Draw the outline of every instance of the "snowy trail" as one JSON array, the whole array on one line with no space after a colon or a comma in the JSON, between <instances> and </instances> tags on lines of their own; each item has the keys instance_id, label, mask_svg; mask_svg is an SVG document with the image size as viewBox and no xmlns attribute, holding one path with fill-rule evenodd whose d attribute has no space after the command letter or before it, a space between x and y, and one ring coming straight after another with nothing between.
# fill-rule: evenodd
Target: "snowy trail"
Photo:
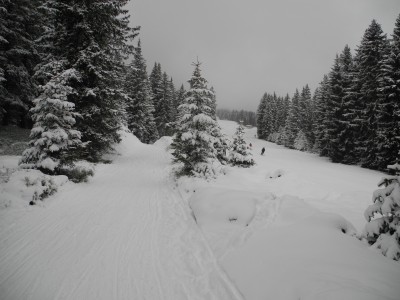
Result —
<instances>
[{"instance_id":1,"label":"snowy trail","mask_svg":"<svg viewBox=\"0 0 400 300\"><path fill-rule=\"evenodd\" d=\"M188 207L184 203L169 176L169 158L163 148L135 143L135 149L131 150L130 155L118 157L113 164L100 166L90 184L69 185L69 190L61 190L45 208L36 208L14 223L0 219L0 299L7 299L174 299L242 299L241 295L218 266L217 262L198 227L190 216Z\"/></svg>"}]
</instances>

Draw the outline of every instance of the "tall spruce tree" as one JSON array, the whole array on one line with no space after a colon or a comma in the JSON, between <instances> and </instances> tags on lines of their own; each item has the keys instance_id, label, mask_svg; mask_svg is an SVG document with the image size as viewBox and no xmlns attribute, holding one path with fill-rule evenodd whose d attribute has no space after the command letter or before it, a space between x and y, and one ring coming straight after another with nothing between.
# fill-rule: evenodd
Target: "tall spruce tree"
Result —
<instances>
[{"instance_id":1,"label":"tall spruce tree","mask_svg":"<svg viewBox=\"0 0 400 300\"><path fill-rule=\"evenodd\" d=\"M0 125L17 125L21 127L28 128L32 125L28 112L33 105L32 101L36 95L37 91L33 77L35 65L39 62L39 57L35 43L35 39L42 33L40 24L42 19L37 7L42 1L18 0L5 0L0 2Z\"/></svg>"},{"instance_id":2,"label":"tall spruce tree","mask_svg":"<svg viewBox=\"0 0 400 300\"><path fill-rule=\"evenodd\" d=\"M154 119L153 113L154 113L150 83L147 74L146 63L141 50L141 43L140 39L135 50L134 57L126 78L125 88L128 96L128 102L126 106L128 128L136 135L141 142L149 144L155 142L158 138L158 133Z\"/></svg>"},{"instance_id":3,"label":"tall spruce tree","mask_svg":"<svg viewBox=\"0 0 400 300\"><path fill-rule=\"evenodd\" d=\"M171 111L173 108L173 91L171 88L170 81L166 72L162 73L161 89L162 93L160 98L155 107L155 115L157 127L160 136L171 135L172 131L172 124L171 115L172 115Z\"/></svg>"},{"instance_id":4,"label":"tall spruce tree","mask_svg":"<svg viewBox=\"0 0 400 300\"><path fill-rule=\"evenodd\" d=\"M314 136L312 128L313 124L313 106L310 89L308 85L303 87L303 88L299 98L298 107L298 123L299 129L303 132L305 139L306 148L304 149L311 150L314 142Z\"/></svg>"},{"instance_id":5,"label":"tall spruce tree","mask_svg":"<svg viewBox=\"0 0 400 300\"><path fill-rule=\"evenodd\" d=\"M341 74L341 88L343 93L341 101L341 112L338 127L339 125L339 130L337 138L339 156L341 157L340 162L345 163L351 162L351 157L353 150L353 143L354 137L352 136L351 119L348 117L351 116L351 102L352 101L348 102L347 94L350 89L352 84L353 64L353 59L350 48L347 44L339 57L340 66Z\"/></svg>"},{"instance_id":6,"label":"tall spruce tree","mask_svg":"<svg viewBox=\"0 0 400 300\"><path fill-rule=\"evenodd\" d=\"M342 142L339 138L340 135L343 130L343 114L342 103L345 93L342 83L343 79L342 69L340 63L339 55L336 55L336 57L330 73L329 74L329 79L330 91L328 100L327 104L326 125L328 143L327 156L330 157L333 162L341 162L345 154Z\"/></svg>"},{"instance_id":7,"label":"tall spruce tree","mask_svg":"<svg viewBox=\"0 0 400 300\"><path fill-rule=\"evenodd\" d=\"M150 80L152 91L153 99L153 103L155 110L154 115L157 128L160 136L164 135L165 124L163 123L164 117L161 112L162 103L164 96L163 79L163 75L160 63L155 62L154 66L150 75Z\"/></svg>"},{"instance_id":8,"label":"tall spruce tree","mask_svg":"<svg viewBox=\"0 0 400 300\"><path fill-rule=\"evenodd\" d=\"M134 49L126 43L137 35L137 28L129 28L127 11L123 9L128 0L119 0L110 2L105 0L99 0L87 2L62 0L53 2L55 14L52 57L50 65L57 65L56 71L51 74L50 82L57 82L58 78L68 77L62 81L64 91L72 90L73 92L64 93L68 101L74 104L75 112L79 113L80 118L75 118L76 123L73 129L81 133L81 141L87 146L83 148L72 147L68 150L75 159L99 160L103 153L111 149L113 143L118 142L120 138L118 133L123 115L123 102L126 95L122 92L124 66L123 61ZM36 106L33 110L34 114L42 114ZM35 135L36 140L42 138ZM38 100L35 105L41 105ZM42 94L39 98L45 98Z\"/></svg>"},{"instance_id":9,"label":"tall spruce tree","mask_svg":"<svg viewBox=\"0 0 400 300\"><path fill-rule=\"evenodd\" d=\"M360 83L359 97L360 121L360 132L359 132L361 144L358 150L361 160L362 166L375 169L378 165L377 156L377 149L376 145L377 141L377 110L380 86L379 85L381 75L382 77L381 67L381 63L388 48L388 42L386 36L383 32L380 26L374 19L368 29L366 30L360 45L357 50L358 63L357 76L356 80Z\"/></svg>"},{"instance_id":10,"label":"tall spruce tree","mask_svg":"<svg viewBox=\"0 0 400 300\"><path fill-rule=\"evenodd\" d=\"M184 113L179 123L179 126L173 138L173 142L171 145L173 152L174 161L182 164L179 175L210 177L215 176L217 172L214 165L217 161L217 150L213 147L218 140L213 132L218 125L216 121L210 116L212 110L213 98L214 94L207 88L207 81L201 76L200 63L194 63L195 68L192 77L189 81L190 85L190 89L186 94L185 102L179 107Z\"/></svg>"},{"instance_id":11,"label":"tall spruce tree","mask_svg":"<svg viewBox=\"0 0 400 300\"><path fill-rule=\"evenodd\" d=\"M396 21L389 53L384 57L381 63L381 67L382 75L379 84L380 84L379 101L377 108L377 127L376 142L377 150L376 154L377 158L377 169L384 170L386 165L392 162L396 162L397 157L396 155L400 150L400 14Z\"/></svg>"},{"instance_id":12,"label":"tall spruce tree","mask_svg":"<svg viewBox=\"0 0 400 300\"><path fill-rule=\"evenodd\" d=\"M286 138L285 145L286 147L293 148L294 146L294 142L299 131L300 126L299 123L299 104L300 94L298 90L296 88L296 91L293 97L290 105L288 117L286 121L285 128L285 134Z\"/></svg>"},{"instance_id":13,"label":"tall spruce tree","mask_svg":"<svg viewBox=\"0 0 400 300\"><path fill-rule=\"evenodd\" d=\"M266 129L265 128L265 118L267 103L268 99L268 94L266 93L265 92L261 99L257 110L257 115L256 119L257 127L257 135L259 139L264 139L266 138L265 133Z\"/></svg>"}]
</instances>

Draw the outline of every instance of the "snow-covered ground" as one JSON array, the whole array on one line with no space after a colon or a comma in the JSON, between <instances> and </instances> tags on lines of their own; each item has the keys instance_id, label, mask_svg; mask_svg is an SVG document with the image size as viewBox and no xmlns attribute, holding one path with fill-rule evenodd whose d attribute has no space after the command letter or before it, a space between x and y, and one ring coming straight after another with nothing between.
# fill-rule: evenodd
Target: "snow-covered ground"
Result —
<instances>
[{"instance_id":1,"label":"snow-covered ground","mask_svg":"<svg viewBox=\"0 0 400 300\"><path fill-rule=\"evenodd\" d=\"M28 206L24 177L11 177L8 183L0 182L0 203L7 204L0 207L0 299L245 299L393 299L400 300L400 263L389 260L354 237L355 232L361 232L365 223L363 212L370 203L373 191L383 174L353 166L334 164L315 155L287 149L255 138L255 128L246 130L246 140L252 143L256 166L246 169L230 168L214 182L183 178L175 182L171 174L170 156L167 149L170 140L164 137L154 145L144 145L128 134L118 148L112 164L97 165L95 177L83 184L61 183L56 194L46 199L40 206ZM16 167L17 158L0 156L0 171L4 174ZM231 137L237 127L234 122L220 121L222 128ZM267 147L265 156L259 155L263 146Z\"/></svg>"},{"instance_id":2,"label":"snow-covered ground","mask_svg":"<svg viewBox=\"0 0 400 300\"><path fill-rule=\"evenodd\" d=\"M112 164L97 166L95 177L87 183L63 185L54 196L46 199L43 205L34 207L25 205L9 206L0 210L0 300L47 299L241 299L239 293L219 266L213 254L181 197L170 174L170 159L165 148L165 138L151 146L142 144L130 134L118 147L119 155ZM1 197L7 196L2 184ZM8 164L0 160L0 166ZM25 186L21 179L21 190Z\"/></svg>"}]
</instances>

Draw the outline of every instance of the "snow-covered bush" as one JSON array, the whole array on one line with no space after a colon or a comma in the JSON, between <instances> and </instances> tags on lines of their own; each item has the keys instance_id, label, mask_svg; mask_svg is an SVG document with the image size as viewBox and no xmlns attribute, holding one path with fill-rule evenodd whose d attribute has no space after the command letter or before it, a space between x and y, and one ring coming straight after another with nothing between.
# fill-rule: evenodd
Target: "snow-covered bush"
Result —
<instances>
[{"instance_id":1,"label":"snow-covered bush","mask_svg":"<svg viewBox=\"0 0 400 300\"><path fill-rule=\"evenodd\" d=\"M52 176L44 174L37 170L17 170L11 174L9 179L7 182L0 186L0 209L11 207L23 207L29 204L32 205L36 204L58 191L58 187L68 182L68 177L63 175L57 176Z\"/></svg>"},{"instance_id":2,"label":"snow-covered bush","mask_svg":"<svg viewBox=\"0 0 400 300\"><path fill-rule=\"evenodd\" d=\"M46 176L48 177L43 176L38 178L38 177L33 180L29 177L25 177L25 183L26 187L33 186L36 188L33 194L32 199L29 204L32 205L36 204L38 200L39 201L42 200L57 192L57 186L50 176Z\"/></svg>"},{"instance_id":3,"label":"snow-covered bush","mask_svg":"<svg viewBox=\"0 0 400 300\"><path fill-rule=\"evenodd\" d=\"M365 217L368 222L365 227L364 234L370 244L374 247L381 250L384 255L395 260L400 260L400 167L399 163L394 165L389 165L388 169L396 171L396 175L383 178L378 184L378 186L384 186L384 188L374 191L372 199L373 203L366 210L364 214Z\"/></svg>"},{"instance_id":4,"label":"snow-covered bush","mask_svg":"<svg viewBox=\"0 0 400 300\"><path fill-rule=\"evenodd\" d=\"M78 161L80 162L76 162L72 165L66 166L65 165L61 171L61 173L67 176L71 181L76 183L83 182L87 182L89 176L93 176L94 174L94 168L92 164L86 161Z\"/></svg>"},{"instance_id":5,"label":"snow-covered bush","mask_svg":"<svg viewBox=\"0 0 400 300\"><path fill-rule=\"evenodd\" d=\"M267 140L274 143L278 143L280 137L280 133L278 132L274 132L272 133L268 136Z\"/></svg>"},{"instance_id":6,"label":"snow-covered bush","mask_svg":"<svg viewBox=\"0 0 400 300\"><path fill-rule=\"evenodd\" d=\"M252 155L249 150L243 138L244 132L243 128L241 124L238 125L234 138L233 145L230 154L230 161L232 165L236 166L245 167L249 167L253 165L254 165L254 161L251 156Z\"/></svg>"}]
</instances>

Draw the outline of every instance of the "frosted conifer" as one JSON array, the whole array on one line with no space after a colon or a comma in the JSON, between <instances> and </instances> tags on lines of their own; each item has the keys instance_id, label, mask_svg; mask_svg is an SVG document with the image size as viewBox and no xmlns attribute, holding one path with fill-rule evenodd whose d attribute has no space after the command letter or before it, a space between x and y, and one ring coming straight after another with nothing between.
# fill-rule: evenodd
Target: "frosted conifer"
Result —
<instances>
[{"instance_id":1,"label":"frosted conifer","mask_svg":"<svg viewBox=\"0 0 400 300\"><path fill-rule=\"evenodd\" d=\"M207 81L202 77L200 69L200 63L194 63L195 68L192 77L189 81L190 85L190 89L186 94L185 101L179 108L183 115L179 122L179 126L173 138L173 142L171 145L173 152L174 161L183 165L177 174L181 175L207 177L215 177L218 171L216 169L220 164L217 158L217 151L214 147L214 144L219 142L214 133L214 128L218 126L217 122L209 115L212 110L213 94L206 86Z\"/></svg>"},{"instance_id":2,"label":"frosted conifer","mask_svg":"<svg viewBox=\"0 0 400 300\"><path fill-rule=\"evenodd\" d=\"M243 137L244 133L244 131L243 127L240 123L235 133L231 151L230 152L229 160L232 165L242 167L249 167L253 165L254 165L254 161L245 141Z\"/></svg>"},{"instance_id":3,"label":"frosted conifer","mask_svg":"<svg viewBox=\"0 0 400 300\"><path fill-rule=\"evenodd\" d=\"M396 21L393 35L393 39L391 44L389 53L384 58L381 64L382 75L380 83L379 102L377 106L377 140L376 144L377 148L377 153L378 169L383 169L387 164L396 160L396 155L400 150L400 14Z\"/></svg>"},{"instance_id":4,"label":"frosted conifer","mask_svg":"<svg viewBox=\"0 0 400 300\"><path fill-rule=\"evenodd\" d=\"M396 175L383 178L377 185L385 187L375 191L372 198L373 204L367 208L364 214L365 217L368 222L365 227L364 234L370 244L381 251L386 256L394 260L400 260L400 166L397 162L396 164L387 166L389 170L395 171Z\"/></svg>"},{"instance_id":5,"label":"frosted conifer","mask_svg":"<svg viewBox=\"0 0 400 300\"><path fill-rule=\"evenodd\" d=\"M81 133L74 129L76 118L81 116L73 110L75 106L72 102L68 101L69 97L77 92L69 86L70 80L78 80L79 73L73 69L63 71L60 64L55 63L54 66L56 75L45 85L42 88L42 92L38 98L34 100L35 106L31 109L32 117L35 123L31 131L31 136L30 147L24 151L20 163L22 167L38 169L47 174L62 174L64 168L71 166L75 158L73 154L76 149L82 148Z\"/></svg>"},{"instance_id":6,"label":"frosted conifer","mask_svg":"<svg viewBox=\"0 0 400 300\"><path fill-rule=\"evenodd\" d=\"M32 100L36 97L37 88L32 77L34 73L34 67L39 61L39 57L35 40L41 33L40 23L42 19L38 11L40 1L22 0L9 0L5 1L0 1L0 124L5 125L16 125L21 127L28 128L32 125L28 113L29 109L33 106Z\"/></svg>"},{"instance_id":7,"label":"frosted conifer","mask_svg":"<svg viewBox=\"0 0 400 300\"><path fill-rule=\"evenodd\" d=\"M127 119L128 127L139 140L144 143L153 143L159 138L153 114L154 112L150 83L148 77L146 67L146 63L141 51L141 44L139 39L138 45L135 50L134 59L127 74L125 88L128 95L128 99L126 108L127 114Z\"/></svg>"}]
</instances>

